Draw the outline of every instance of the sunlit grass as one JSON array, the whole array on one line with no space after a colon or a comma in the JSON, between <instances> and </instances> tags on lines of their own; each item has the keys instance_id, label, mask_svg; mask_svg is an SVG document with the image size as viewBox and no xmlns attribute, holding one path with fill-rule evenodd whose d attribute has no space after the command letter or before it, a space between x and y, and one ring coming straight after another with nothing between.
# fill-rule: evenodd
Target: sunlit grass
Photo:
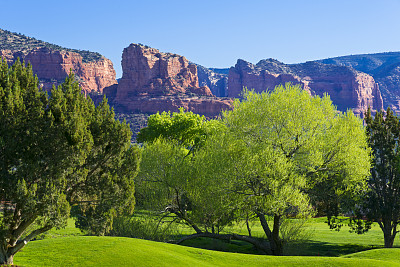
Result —
<instances>
[{"instance_id":1,"label":"sunlit grass","mask_svg":"<svg viewBox=\"0 0 400 267\"><path fill-rule=\"evenodd\" d=\"M185 242L183 246L131 238L113 237L100 237L82 236L81 232L74 227L74 220L70 219L67 228L60 230L53 230L46 234L45 239L30 242L23 250L16 255L14 263L23 266L189 266L257 266L261 265L286 266L400 266L400 249L371 249L383 247L383 235L378 225L373 225L371 230L363 235L349 233L349 229L345 224L340 231L330 230L325 222L327 218L317 218L308 220L308 227L314 232L309 240L293 246L285 253L292 256L277 257L261 255L250 255L259 253L249 244L237 241L226 242L203 238ZM247 230L244 224L237 224L229 228L224 232L238 232L247 235ZM256 220L252 225L252 235L263 237L263 230ZM180 226L180 232L185 235L193 233L191 228ZM396 239L395 246L399 246L400 242ZM207 248L207 250L198 249L193 247ZM224 253L218 251L234 252L236 253Z\"/></svg>"},{"instance_id":2,"label":"sunlit grass","mask_svg":"<svg viewBox=\"0 0 400 267\"><path fill-rule=\"evenodd\" d=\"M399 266L398 250L389 250L387 257L389 261L385 261L374 255L372 259L354 256L350 258L332 257L310 257L288 256L280 257L211 251L176 245L132 238L110 237L72 236L71 237L55 238L31 242L26 248L15 257L14 264L25 266L261 266L265 265L274 266Z\"/></svg>"}]
</instances>

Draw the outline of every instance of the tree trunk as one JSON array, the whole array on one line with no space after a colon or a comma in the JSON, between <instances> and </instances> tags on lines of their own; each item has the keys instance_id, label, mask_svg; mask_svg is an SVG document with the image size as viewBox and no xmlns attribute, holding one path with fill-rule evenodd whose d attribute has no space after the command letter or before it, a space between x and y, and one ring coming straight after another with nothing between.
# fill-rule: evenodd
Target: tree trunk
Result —
<instances>
[{"instance_id":1,"label":"tree trunk","mask_svg":"<svg viewBox=\"0 0 400 267\"><path fill-rule=\"evenodd\" d=\"M386 219L388 220L378 221L378 223L379 225L384 234L384 247L387 248L392 248L394 243L395 237L397 233L397 224L394 223L392 226L392 222L390 219Z\"/></svg>"},{"instance_id":2,"label":"tree trunk","mask_svg":"<svg viewBox=\"0 0 400 267\"><path fill-rule=\"evenodd\" d=\"M271 248L272 254L276 256L282 256L283 254L283 241L279 236L280 225L280 221L281 217L277 215L274 215L274 220L273 231L271 231L267 221L264 214L262 213L257 213L258 218L259 216L260 222L261 224L270 244Z\"/></svg>"},{"instance_id":3,"label":"tree trunk","mask_svg":"<svg viewBox=\"0 0 400 267\"><path fill-rule=\"evenodd\" d=\"M388 233L384 232L384 244L385 248L392 248L393 246L394 241L396 233L392 234L389 231Z\"/></svg>"},{"instance_id":4,"label":"tree trunk","mask_svg":"<svg viewBox=\"0 0 400 267\"><path fill-rule=\"evenodd\" d=\"M13 263L13 259L14 255L9 255L9 253L2 248L0 251L0 266L5 265L12 265Z\"/></svg>"}]
</instances>

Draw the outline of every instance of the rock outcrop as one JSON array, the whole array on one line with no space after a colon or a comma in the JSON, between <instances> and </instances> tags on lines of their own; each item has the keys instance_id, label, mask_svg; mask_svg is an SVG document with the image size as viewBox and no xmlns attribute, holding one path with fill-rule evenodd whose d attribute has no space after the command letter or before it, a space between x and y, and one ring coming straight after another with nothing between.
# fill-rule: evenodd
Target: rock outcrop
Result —
<instances>
[{"instance_id":1,"label":"rock outcrop","mask_svg":"<svg viewBox=\"0 0 400 267\"><path fill-rule=\"evenodd\" d=\"M200 65L196 65L197 67L199 82L200 85L209 87L213 95L220 97L227 97L228 87L228 74L226 73L217 72L217 69L211 69L206 68ZM218 69L219 70L226 70L224 69Z\"/></svg>"},{"instance_id":2,"label":"rock outcrop","mask_svg":"<svg viewBox=\"0 0 400 267\"><path fill-rule=\"evenodd\" d=\"M389 106L398 113L400 113L400 52L389 52L385 53L367 54L345 56L325 59L318 61L323 63L343 66L347 66L371 75L379 85L383 100L385 109Z\"/></svg>"},{"instance_id":3,"label":"rock outcrop","mask_svg":"<svg viewBox=\"0 0 400 267\"><path fill-rule=\"evenodd\" d=\"M46 48L40 48L29 51L26 55L18 51L14 52L9 50L2 50L0 55L11 64L18 58L22 61L31 63L33 72L38 76L41 85L46 89L50 89L53 85L57 86L58 84L62 83L71 71L74 73L83 91L87 93L93 92L102 93L104 88L117 83L116 78L116 74L111 61L103 56L99 61L83 62L82 56L77 53L61 50L53 50Z\"/></svg>"},{"instance_id":4,"label":"rock outcrop","mask_svg":"<svg viewBox=\"0 0 400 267\"><path fill-rule=\"evenodd\" d=\"M350 108L357 114L362 114L369 106L377 111L383 107L382 99L379 88L373 77L369 75L344 66L337 66L324 64L316 62L308 62L300 64L287 65L272 59L260 61L256 66L243 60L238 60L237 64L229 70L228 93L228 97L239 97L244 87L248 89L253 89L258 92L269 90L273 90L277 85L289 82L293 84L299 84L312 95L317 95L322 96L326 93L330 95L332 102L337 106L339 110L345 111Z\"/></svg>"},{"instance_id":5,"label":"rock outcrop","mask_svg":"<svg viewBox=\"0 0 400 267\"><path fill-rule=\"evenodd\" d=\"M112 100L114 105L120 110L125 112L146 113L154 113L158 111L178 111L179 107L184 107L186 111L190 111L211 117L219 115L222 110L230 108L231 103L231 99L220 99L214 96L207 86L199 86L197 70L196 66L188 61L185 57L169 53L162 53L158 50L150 47L139 44L132 44L123 50L122 63L123 75L116 89L112 87L106 90L106 94L116 96Z\"/></svg>"},{"instance_id":6,"label":"rock outcrop","mask_svg":"<svg viewBox=\"0 0 400 267\"><path fill-rule=\"evenodd\" d=\"M68 49L18 34L13 33L6 31L0 29L0 56L11 65L18 58L26 63L31 63L33 71L38 77L41 85L46 89L50 89L53 85L57 85L63 82L72 69L82 89L86 93L95 92L101 94L104 88L117 83L116 78L116 73L110 60L97 53L87 51Z\"/></svg>"}]
</instances>

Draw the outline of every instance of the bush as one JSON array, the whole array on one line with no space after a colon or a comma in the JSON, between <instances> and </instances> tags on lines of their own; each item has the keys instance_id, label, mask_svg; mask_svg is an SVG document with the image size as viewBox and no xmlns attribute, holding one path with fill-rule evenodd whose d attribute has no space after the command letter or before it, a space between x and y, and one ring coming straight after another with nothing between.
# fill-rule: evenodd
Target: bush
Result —
<instances>
[{"instance_id":1,"label":"bush","mask_svg":"<svg viewBox=\"0 0 400 267\"><path fill-rule=\"evenodd\" d=\"M113 236L128 237L144 239L155 241L170 241L174 235L178 235L178 231L176 225L171 223L162 222L156 217L150 217L143 218L131 216L122 216L114 219L113 224L113 228L110 232L109 235Z\"/></svg>"}]
</instances>

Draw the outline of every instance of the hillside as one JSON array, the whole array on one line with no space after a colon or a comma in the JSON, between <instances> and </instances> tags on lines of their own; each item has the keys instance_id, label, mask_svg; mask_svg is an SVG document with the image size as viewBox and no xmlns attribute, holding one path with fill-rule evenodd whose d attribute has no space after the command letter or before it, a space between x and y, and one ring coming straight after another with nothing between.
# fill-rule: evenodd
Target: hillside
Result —
<instances>
[{"instance_id":1,"label":"hillside","mask_svg":"<svg viewBox=\"0 0 400 267\"><path fill-rule=\"evenodd\" d=\"M46 42L38 40L34 38L0 29L0 56L10 64L14 63L18 58L26 63L31 63L33 71L38 77L42 87L47 90L51 89L53 85L57 86L62 83L72 70L76 77L79 82L82 89L85 93L95 92L102 93L103 89L117 83L115 70L111 61L98 53L74 49L70 49Z\"/></svg>"},{"instance_id":2,"label":"hillside","mask_svg":"<svg viewBox=\"0 0 400 267\"><path fill-rule=\"evenodd\" d=\"M103 57L100 53L83 50L65 48L55 44L53 44L20 34L14 33L6 30L0 29L0 50L4 50L19 51L23 54L27 55L30 51L41 48L47 48L51 50L60 51L66 51L76 53L82 56L82 61L86 63L100 60Z\"/></svg>"},{"instance_id":3,"label":"hillside","mask_svg":"<svg viewBox=\"0 0 400 267\"><path fill-rule=\"evenodd\" d=\"M386 53L365 54L344 56L325 59L317 61L325 64L329 64L347 66L366 73L372 75L379 86L382 96L385 108L389 106L397 111L400 111L400 52L388 52Z\"/></svg>"}]
</instances>

